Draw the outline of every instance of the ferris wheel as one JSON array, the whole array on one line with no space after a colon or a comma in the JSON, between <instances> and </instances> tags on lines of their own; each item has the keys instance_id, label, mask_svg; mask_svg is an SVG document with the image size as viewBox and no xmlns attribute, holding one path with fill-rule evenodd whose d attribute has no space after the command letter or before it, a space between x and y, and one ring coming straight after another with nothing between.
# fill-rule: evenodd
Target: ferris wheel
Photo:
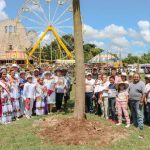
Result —
<instances>
[{"instance_id":1,"label":"ferris wheel","mask_svg":"<svg viewBox=\"0 0 150 150\"><path fill-rule=\"evenodd\" d=\"M31 56L35 54L37 48L42 47L46 45L50 45L49 52L51 56L51 60L53 59L52 56L55 51L57 57L59 52L59 57L55 58L56 59L73 59L73 44L67 41L66 35L72 36L73 34L73 15L72 0L25 0L25 1L21 7L18 12L17 18L18 22L21 22L25 27L27 32L30 33L32 48L31 52L29 52L30 57ZM54 49L51 43L55 41L56 44L57 42L57 48ZM41 55L44 56L44 54Z\"/></svg>"}]
</instances>

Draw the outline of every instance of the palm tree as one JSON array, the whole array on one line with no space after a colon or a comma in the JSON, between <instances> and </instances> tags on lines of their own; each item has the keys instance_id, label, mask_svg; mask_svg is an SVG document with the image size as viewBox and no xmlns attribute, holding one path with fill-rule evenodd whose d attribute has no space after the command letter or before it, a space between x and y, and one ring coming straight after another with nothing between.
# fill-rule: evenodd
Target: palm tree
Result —
<instances>
[{"instance_id":1,"label":"palm tree","mask_svg":"<svg viewBox=\"0 0 150 150\"><path fill-rule=\"evenodd\" d=\"M85 114L85 71L84 60L83 43L82 28L82 24L80 10L80 0L73 0L73 6L74 24L74 34L75 52L75 59L76 63L75 70L76 86L75 91L75 104L74 117L78 119L84 119L86 117Z\"/></svg>"}]
</instances>

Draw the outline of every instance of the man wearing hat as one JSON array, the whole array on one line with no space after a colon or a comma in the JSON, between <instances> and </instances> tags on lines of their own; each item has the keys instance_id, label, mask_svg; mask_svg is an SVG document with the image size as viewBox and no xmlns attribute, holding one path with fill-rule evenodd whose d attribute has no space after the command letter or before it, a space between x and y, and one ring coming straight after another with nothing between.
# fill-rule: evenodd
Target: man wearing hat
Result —
<instances>
[{"instance_id":1,"label":"man wearing hat","mask_svg":"<svg viewBox=\"0 0 150 150\"><path fill-rule=\"evenodd\" d=\"M93 103L92 98L94 93L94 89L95 81L96 80L92 79L92 75L89 71L86 75L85 84L85 98L86 112L91 113L93 113L94 109L93 111Z\"/></svg>"},{"instance_id":2,"label":"man wearing hat","mask_svg":"<svg viewBox=\"0 0 150 150\"><path fill-rule=\"evenodd\" d=\"M133 78L134 74L135 73L131 72L129 74L129 83L133 82Z\"/></svg>"},{"instance_id":3,"label":"man wearing hat","mask_svg":"<svg viewBox=\"0 0 150 150\"><path fill-rule=\"evenodd\" d=\"M15 73L15 78L18 79L19 79L19 66L16 64L12 64L11 69L13 69Z\"/></svg>"},{"instance_id":4,"label":"man wearing hat","mask_svg":"<svg viewBox=\"0 0 150 150\"><path fill-rule=\"evenodd\" d=\"M35 85L37 82L38 77L39 79L39 70L38 69L34 69L33 80L32 81Z\"/></svg>"},{"instance_id":5,"label":"man wearing hat","mask_svg":"<svg viewBox=\"0 0 150 150\"><path fill-rule=\"evenodd\" d=\"M70 98L70 93L72 89L72 84L70 76L68 74L68 69L67 68L63 68L63 75L65 79L66 87L66 94L64 96L64 108L66 111L67 107L67 103Z\"/></svg>"},{"instance_id":6,"label":"man wearing hat","mask_svg":"<svg viewBox=\"0 0 150 150\"><path fill-rule=\"evenodd\" d=\"M94 80L98 79L98 71L96 67L94 67L92 71L92 77Z\"/></svg>"}]
</instances>

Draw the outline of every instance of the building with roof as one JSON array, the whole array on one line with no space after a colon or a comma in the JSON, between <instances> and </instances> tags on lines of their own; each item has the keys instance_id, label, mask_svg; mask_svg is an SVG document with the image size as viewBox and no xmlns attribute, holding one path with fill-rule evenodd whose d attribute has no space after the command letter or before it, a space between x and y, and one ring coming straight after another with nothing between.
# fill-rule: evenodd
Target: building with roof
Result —
<instances>
[{"instance_id":1,"label":"building with roof","mask_svg":"<svg viewBox=\"0 0 150 150\"><path fill-rule=\"evenodd\" d=\"M17 61L17 63L23 63L25 59L26 55L26 49L30 48L31 44L31 35L27 32L25 28L21 23L16 20L6 19L8 20L1 21L0 24L0 30L1 34L0 39L0 62L1 64L6 63L12 63L12 61Z\"/></svg>"}]
</instances>

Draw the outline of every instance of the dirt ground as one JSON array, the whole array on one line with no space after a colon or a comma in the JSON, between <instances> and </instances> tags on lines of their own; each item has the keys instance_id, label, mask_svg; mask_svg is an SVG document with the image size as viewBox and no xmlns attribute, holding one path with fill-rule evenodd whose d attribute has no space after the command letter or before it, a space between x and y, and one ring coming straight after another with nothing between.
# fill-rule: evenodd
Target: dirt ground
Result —
<instances>
[{"instance_id":1,"label":"dirt ground","mask_svg":"<svg viewBox=\"0 0 150 150\"><path fill-rule=\"evenodd\" d=\"M91 143L95 145L96 146L105 146L109 144L111 144L119 140L128 136L127 130L125 129L116 128L111 125L110 126L106 125L101 122L94 121L88 120L77 120L73 118L62 119L54 117L50 117L48 118L43 120L35 121L33 125L34 127L38 127L38 133L37 133L43 141L48 141L48 139L54 142L54 143L63 144L68 144L66 145L72 144L76 145L91 144Z\"/></svg>"}]
</instances>

